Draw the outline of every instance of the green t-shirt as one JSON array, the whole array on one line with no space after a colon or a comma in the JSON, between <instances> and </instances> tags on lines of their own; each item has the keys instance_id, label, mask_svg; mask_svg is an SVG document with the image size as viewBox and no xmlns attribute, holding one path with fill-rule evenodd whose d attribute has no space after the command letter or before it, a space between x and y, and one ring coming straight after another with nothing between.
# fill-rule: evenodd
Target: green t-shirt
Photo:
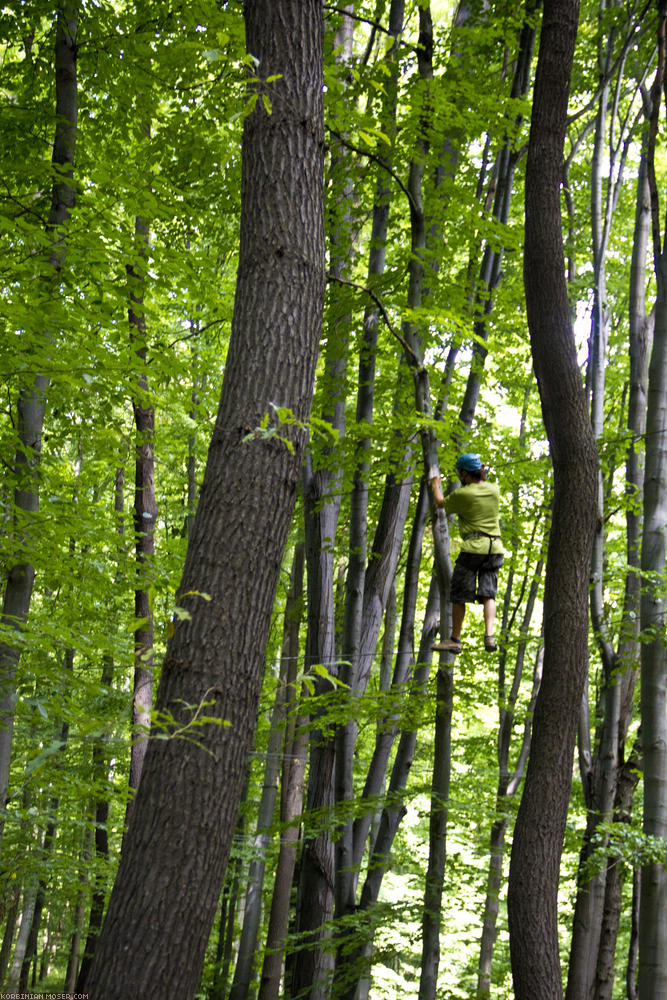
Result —
<instances>
[{"instance_id":1,"label":"green t-shirt","mask_svg":"<svg viewBox=\"0 0 667 1000\"><path fill-rule=\"evenodd\" d=\"M500 536L499 517L499 490L497 484L482 481L463 486L444 498L444 509L449 514L457 514L462 551L483 554L488 553L491 543L491 553L503 554L504 550L499 537L492 540L485 536ZM476 534L480 533L478 537L468 537Z\"/></svg>"}]
</instances>

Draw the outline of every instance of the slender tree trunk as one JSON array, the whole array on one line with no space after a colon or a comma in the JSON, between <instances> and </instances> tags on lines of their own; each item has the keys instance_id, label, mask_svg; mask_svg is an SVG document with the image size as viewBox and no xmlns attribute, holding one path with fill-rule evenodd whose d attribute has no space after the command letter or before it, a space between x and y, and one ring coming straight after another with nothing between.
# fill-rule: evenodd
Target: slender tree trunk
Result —
<instances>
[{"instance_id":1,"label":"slender tree trunk","mask_svg":"<svg viewBox=\"0 0 667 1000\"><path fill-rule=\"evenodd\" d=\"M325 459L318 468L311 453L307 454L303 479L308 597L308 631L306 643L306 667L322 663L334 677L338 674L335 633L334 588L334 547L342 496L342 468L334 447L325 450ZM329 830L324 826L317 834L307 834L302 845L296 904L296 925L313 945L288 956L290 982L300 984L298 989L308 989L323 978L332 965L329 951L318 946L322 937L328 935L326 924L333 912L333 847ZM342 440L346 429L347 363L351 326L349 310L333 299L324 362L324 400L322 416ZM330 276L337 280L348 274L352 260L350 202L353 196L353 178L348 151L340 137L334 135L332 143L331 179ZM316 725L311 735L307 810L328 808L333 800L334 736L321 734ZM342 17L335 39L339 62L348 63L353 55L353 20L348 14L353 12L355 4L344 4L341 9ZM268 964L266 990L278 989L279 960L267 956ZM286 879L291 866L294 843L290 843L282 859L281 880ZM282 941L287 930L287 915L276 912L274 929ZM296 809L299 794L293 786L302 763L300 759L289 778L293 793L288 798ZM328 683L318 677L315 682L318 693L324 694ZM291 842L296 829L292 827L289 837Z\"/></svg>"},{"instance_id":2,"label":"slender tree trunk","mask_svg":"<svg viewBox=\"0 0 667 1000\"><path fill-rule=\"evenodd\" d=\"M348 686L352 699L364 688L363 678L370 673L371 659L378 638L375 634L372 649L362 649L362 634L366 619L367 545L367 520L371 440L367 434L357 443L353 487L350 502L350 534L345 607L343 624L341 680ZM359 366L356 425L370 427L373 421L376 359L379 326L377 308L365 310ZM339 919L354 913L356 883L353 862L353 821L349 815L337 831L335 857L335 917ZM385 161L378 166L368 270L368 283L371 287L384 270L391 191L387 182ZM392 141L395 133L398 70L397 41L403 28L404 0L393 0L390 8L388 30L390 43L386 57L388 80L387 96L383 110L383 125ZM354 795L353 776L353 759L357 736L357 725L353 717L338 728L336 734L335 778L335 800L337 804L351 801ZM344 948L346 935L343 931L340 946ZM339 966L343 959L340 951L336 960Z\"/></svg>"},{"instance_id":3,"label":"slender tree trunk","mask_svg":"<svg viewBox=\"0 0 667 1000\"><path fill-rule=\"evenodd\" d=\"M17 992L29 941L30 932L32 927L39 888L37 880L33 879L24 889L23 898L23 906L20 924L13 957L5 984L5 991L10 994Z\"/></svg>"},{"instance_id":4,"label":"slender tree trunk","mask_svg":"<svg viewBox=\"0 0 667 1000\"><path fill-rule=\"evenodd\" d=\"M83 992L86 986L86 982L101 929L106 898L107 880L100 869L107 866L109 857L108 819L109 815L109 802L107 797L100 797L95 800L94 811L94 841L96 865L87 933L76 985L76 992ZM92 752L92 766L94 779L99 788L108 780L109 770L108 756L104 746L104 739L94 741ZM105 662L101 682L104 687L111 687L112 669L109 663Z\"/></svg>"},{"instance_id":5,"label":"slender tree trunk","mask_svg":"<svg viewBox=\"0 0 667 1000\"><path fill-rule=\"evenodd\" d=\"M541 559L534 573L521 627L512 685L508 695L499 685L501 704L498 744L499 772L496 799L496 816L491 829L487 886L480 951L477 992L478 1000L491 996L491 979L493 952L497 933L497 922L501 893L506 833L510 803L518 788L522 779L530 747L532 718L542 675L543 649L539 648L534 667L532 692L526 712L522 744L513 771L509 771L509 755L514 726L515 708L522 676L527 643L528 631L532 618L542 570Z\"/></svg>"},{"instance_id":6,"label":"slender tree trunk","mask_svg":"<svg viewBox=\"0 0 667 1000\"><path fill-rule=\"evenodd\" d=\"M639 995L637 979L638 967L639 930L641 896L641 870L636 868L633 872L633 886L631 916L631 926L626 969L626 987L628 1000L638 1000Z\"/></svg>"},{"instance_id":7,"label":"slender tree trunk","mask_svg":"<svg viewBox=\"0 0 667 1000\"><path fill-rule=\"evenodd\" d=\"M258 1000L278 1000L281 972L289 919L289 908L297 853L298 827L296 821L302 810L307 746L307 719L298 714L298 695L296 683L299 645L298 636L299 624L296 614L291 624L288 645L286 696L286 726L280 808L281 837L272 897ZM303 591L304 546L300 543L295 550L292 580L293 607L296 612L301 604Z\"/></svg>"},{"instance_id":8,"label":"slender tree trunk","mask_svg":"<svg viewBox=\"0 0 667 1000\"><path fill-rule=\"evenodd\" d=\"M450 655L441 658L437 682L435 754L431 793L429 837L429 860L426 878L422 924L422 949L419 1000L435 1000L440 951L439 944L440 919L446 851L446 838L451 758L451 719L453 703L453 678ZM418 50L419 86L423 96L422 131L410 168L408 186L410 193L412 254L410 259L408 300L412 309L421 304L427 231L423 206L422 181L429 146L427 136L431 111L429 94L433 73L433 31L430 3L419 9L419 35ZM449 584L451 577L451 565L446 517L431 493L429 499L434 520L433 529L434 550L443 627L448 628L449 600ZM418 413L431 417L430 385L427 372L422 363L423 349L420 334L415 323L403 323L403 334L409 349L405 356L413 370L415 389L415 406ZM423 429L421 435L425 477L430 481L438 473L437 443L432 430Z\"/></svg>"},{"instance_id":9,"label":"slender tree trunk","mask_svg":"<svg viewBox=\"0 0 667 1000\"><path fill-rule=\"evenodd\" d=\"M262 893L267 851L270 841L269 829L274 817L280 766L279 752L282 734L281 725L284 714L284 678L278 684L270 726L270 733L256 830L253 842L253 856L249 866L245 889L245 904L241 932L238 942L238 955L231 989L229 995L230 1000L244 1000L251 995L251 985L262 911Z\"/></svg>"},{"instance_id":10,"label":"slender tree trunk","mask_svg":"<svg viewBox=\"0 0 667 1000\"><path fill-rule=\"evenodd\" d=\"M591 853L593 837L598 835L600 824L611 820L620 765L619 740L621 736L622 692L618 657L614 650L604 610L605 510L603 475L601 469L598 474L598 525L594 539L591 573L591 618L601 656L603 681L598 714L602 720L596 747L583 781L587 810L587 824L580 859L580 876L574 914L566 997L570 1000L588 1000L594 987L598 954L604 916L606 867L592 874L586 872L586 863ZM609 117L613 138L617 108L615 102L609 107L616 29L612 29L599 40L598 63L601 80L592 159L591 210L594 287L591 334L589 344L588 385L591 403L591 424L597 441L604 432L605 375L608 362L607 351L610 318L607 300L606 257L615 205L615 172L623 168L617 164L617 147L607 141ZM601 16L608 8L608 0L601 0Z\"/></svg>"},{"instance_id":11,"label":"slender tree trunk","mask_svg":"<svg viewBox=\"0 0 667 1000\"><path fill-rule=\"evenodd\" d=\"M665 573L666 550L665 527L667 520L667 233L661 234L658 228L659 207L655 168L655 145L667 69L667 2L658 2L658 67L652 93L652 113L649 146L649 180L652 204L654 260L657 284L654 337L649 369L646 427L646 447L644 493L644 519L641 561L642 576L641 621L643 642L641 648L641 713L644 784L643 832L650 836L667 840L667 653L664 642L666 603L664 587L659 581ZM639 927L638 1000L653 1000L667 995L667 866L654 861L642 867Z\"/></svg>"},{"instance_id":12,"label":"slender tree trunk","mask_svg":"<svg viewBox=\"0 0 667 1000\"><path fill-rule=\"evenodd\" d=\"M593 994L594 1000L612 1000L615 972L615 955L619 925L622 909L622 892L626 866L620 863L618 857L608 857L604 911L597 962L595 985ZM636 746L620 770L613 822L630 824L634 792L639 780L640 761L638 755L640 749Z\"/></svg>"},{"instance_id":13,"label":"slender tree trunk","mask_svg":"<svg viewBox=\"0 0 667 1000\"><path fill-rule=\"evenodd\" d=\"M226 874L226 881L221 895L219 927L217 944L214 980L210 1000L225 1000L228 992L233 946L236 936L236 916L239 899L243 858L240 850L232 858ZM235 835L239 843L243 841L245 833L245 818L242 809L238 815L235 831ZM246 781L240 805L244 806L247 796L248 786Z\"/></svg>"},{"instance_id":14,"label":"slender tree trunk","mask_svg":"<svg viewBox=\"0 0 667 1000\"><path fill-rule=\"evenodd\" d=\"M627 427L632 434L626 457L626 490L632 498L643 497L644 479L643 456L636 444L645 434L648 365L653 335L653 314L646 316L646 255L650 225L650 199L647 176L647 158L643 150L637 184L637 198L630 287L630 384ZM621 674L616 681L621 687L621 710L618 759L622 759L628 729L633 713L632 702L637 673L636 665L640 657L639 637L640 629L640 546L642 527L642 513L636 504L630 504L626 516L626 549L628 566L618 658ZM622 873L617 858L610 858L607 867L607 886L601 943L598 956L594 1000L611 1000L615 971L614 955L620 917ZM631 812L633 792L637 782L639 762L634 752L619 769L615 808L615 819L626 822Z\"/></svg>"},{"instance_id":15,"label":"slender tree trunk","mask_svg":"<svg viewBox=\"0 0 667 1000\"><path fill-rule=\"evenodd\" d=\"M133 349L138 366L136 390L132 405L136 431L135 462L134 527L136 562L135 601L134 611L137 622L134 639L133 739L131 753L129 781L130 788L134 793L139 785L148 742L153 698L153 616L150 593L155 543L155 527L156 517L154 440L155 416L149 388L147 362L147 333L144 306L145 274L148 263L149 226L145 219L137 217L135 221L135 250L138 262L127 266L128 288L130 303L128 314ZM130 796L126 816L126 826L130 822L133 810L134 796Z\"/></svg>"},{"instance_id":16,"label":"slender tree trunk","mask_svg":"<svg viewBox=\"0 0 667 1000\"><path fill-rule=\"evenodd\" d=\"M50 379L39 373L31 385L25 385L20 391L17 408L18 424L18 444L14 459L14 487L16 554L8 558L8 575L4 594L1 623L9 636L25 626L31 601L35 572L31 557L33 545L31 522L39 507L39 471L45 410ZM47 230L51 243L49 259L55 282L64 263L66 250L66 227L74 205L73 167L77 128L78 102L76 62L79 3L62 0L58 3L55 46L56 125L52 161L57 176L53 184ZM0 804L4 808L7 799L16 696L15 676L20 654L20 643L8 639L0 644ZM44 337L47 343L51 336L46 330Z\"/></svg>"},{"instance_id":17,"label":"slender tree trunk","mask_svg":"<svg viewBox=\"0 0 667 1000\"><path fill-rule=\"evenodd\" d=\"M419 1000L434 1000L437 993L437 982L440 954L440 927L445 863L451 765L451 723L453 707L453 670L451 665L440 665L437 676L437 691L433 778L432 782L429 829L429 859L426 877L422 926L423 943L419 992Z\"/></svg>"},{"instance_id":18,"label":"slender tree trunk","mask_svg":"<svg viewBox=\"0 0 667 1000\"><path fill-rule=\"evenodd\" d=\"M146 999L159 993L163 1000L187 1000L195 994L229 852L256 715L276 586L296 493L311 403L321 321L324 284L323 198L322 9L316 1L256 0L244 6L247 48L262 68L262 80L275 76L270 116L259 99L244 125L240 257L231 337L218 414L177 600L191 617L177 623L169 641L156 708L175 720L171 739L150 741L120 866L88 982L88 991L98 1000ZM271 404L290 409L298 424L282 427L277 437L265 435L260 425L267 414L276 422ZM197 707L206 705L207 724L197 725Z\"/></svg>"},{"instance_id":19,"label":"slender tree trunk","mask_svg":"<svg viewBox=\"0 0 667 1000\"><path fill-rule=\"evenodd\" d=\"M14 937L16 930L16 922L18 917L20 898L20 886L13 886L11 892L10 903L5 916L5 924L0 953L0 983L4 983L6 978Z\"/></svg>"},{"instance_id":20,"label":"slender tree trunk","mask_svg":"<svg viewBox=\"0 0 667 1000\"><path fill-rule=\"evenodd\" d=\"M88 927L84 949L76 985L76 992L84 992L88 975L100 933L107 893L108 880L105 874L109 856L109 838L108 834L109 800L106 795L99 795L94 804L94 839L96 867L93 885ZM94 785L100 790L108 782L109 770L109 758L106 746L107 736L103 735L94 741L92 749L92 769ZM124 467L116 469L114 491L114 509L118 542L118 557L124 533ZM113 660L109 655L104 657L100 682L102 687L110 691L113 678Z\"/></svg>"},{"instance_id":21,"label":"slender tree trunk","mask_svg":"<svg viewBox=\"0 0 667 1000\"><path fill-rule=\"evenodd\" d=\"M561 223L560 184L569 84L578 18L578 0L546 0L537 68L526 178L526 211L524 277L534 365L540 391L544 421L552 452L555 485L544 600L545 648L543 675L535 710L531 751L522 799L514 831L508 898L511 958L516 1000L559 1000L562 994L558 933L557 898L561 854L569 798L576 731L587 667L589 569L596 518L597 456L578 366L565 279Z\"/></svg>"},{"instance_id":22,"label":"slender tree trunk","mask_svg":"<svg viewBox=\"0 0 667 1000\"><path fill-rule=\"evenodd\" d=\"M280 680L278 684L271 721L264 780L258 815L254 847L255 855L250 863L246 889L246 897L242 931L239 941L237 962L229 1000L242 1000L258 991L250 988L260 927L262 895L267 850L270 842L269 828L272 824L279 782L281 750L290 755L293 748L291 739L286 739L285 722L293 734L294 718L287 720L287 711L295 709L294 700L295 679L299 657L299 631L303 584L304 546L298 542L293 558L290 590L285 604ZM273 897L277 893L274 885ZM285 821L281 815L281 824Z\"/></svg>"},{"instance_id":23,"label":"slender tree trunk","mask_svg":"<svg viewBox=\"0 0 667 1000\"><path fill-rule=\"evenodd\" d=\"M38 937L48 885L48 871L55 842L60 801L60 794L55 794L50 797L48 804L48 819L42 843L37 853L39 859L40 873L38 880L37 890L33 904L32 920L25 948L18 988L24 993L27 989L31 961L36 960L38 948ZM60 742L54 766L57 771L61 771L64 764L63 754L69 734L69 723L63 722L58 729L56 737ZM73 668L73 650L67 650L65 654L65 666L70 673Z\"/></svg>"},{"instance_id":24,"label":"slender tree trunk","mask_svg":"<svg viewBox=\"0 0 667 1000\"><path fill-rule=\"evenodd\" d=\"M65 979L64 992L71 994L75 992L79 964L89 888L88 889L89 873L93 839L91 829L86 829L84 836L84 842L80 860L79 886L74 909L74 926L70 940L70 951Z\"/></svg>"}]
</instances>

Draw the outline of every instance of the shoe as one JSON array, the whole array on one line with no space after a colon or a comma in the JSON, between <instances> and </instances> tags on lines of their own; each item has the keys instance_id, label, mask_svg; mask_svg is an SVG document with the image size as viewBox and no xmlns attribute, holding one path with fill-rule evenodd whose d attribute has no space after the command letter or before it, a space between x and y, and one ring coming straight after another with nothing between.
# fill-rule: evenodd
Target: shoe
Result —
<instances>
[{"instance_id":1,"label":"shoe","mask_svg":"<svg viewBox=\"0 0 667 1000\"><path fill-rule=\"evenodd\" d=\"M452 638L442 640L432 646L432 650L440 652L441 651L456 654L460 653L462 648L460 640Z\"/></svg>"},{"instance_id":2,"label":"shoe","mask_svg":"<svg viewBox=\"0 0 667 1000\"><path fill-rule=\"evenodd\" d=\"M497 643L494 635L484 635L484 645L485 651L490 653L497 651Z\"/></svg>"}]
</instances>

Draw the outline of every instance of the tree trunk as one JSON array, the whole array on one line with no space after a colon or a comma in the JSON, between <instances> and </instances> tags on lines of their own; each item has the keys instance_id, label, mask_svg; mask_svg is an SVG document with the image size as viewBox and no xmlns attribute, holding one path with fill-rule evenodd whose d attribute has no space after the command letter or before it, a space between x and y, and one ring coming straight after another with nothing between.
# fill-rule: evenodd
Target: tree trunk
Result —
<instances>
[{"instance_id":1,"label":"tree trunk","mask_svg":"<svg viewBox=\"0 0 667 1000\"><path fill-rule=\"evenodd\" d=\"M620 863L618 857L609 857L607 865L607 875L605 885L605 902L596 969L595 985L593 995L594 1000L612 1000L615 972L615 955L619 924L622 910L622 891L626 866ZM639 770L641 765L638 755L641 751L636 746L620 770L613 822L630 824L634 792L639 780Z\"/></svg>"},{"instance_id":2,"label":"tree trunk","mask_svg":"<svg viewBox=\"0 0 667 1000\"><path fill-rule=\"evenodd\" d=\"M644 517L641 560L642 580L641 611L641 713L644 789L643 832L649 836L667 840L667 652L664 642L667 600L662 580L665 570L666 549L665 526L667 522L667 232L662 237L658 229L658 196L654 162L655 144L667 65L667 2L660 0L658 7L658 67L652 94L652 115L649 151L649 180L652 202L654 261L657 282L654 337L649 369L646 427L646 447L644 493ZM667 867L657 861L642 866L639 923L638 995L641 1000L667 996Z\"/></svg>"},{"instance_id":3,"label":"tree trunk","mask_svg":"<svg viewBox=\"0 0 667 1000\"><path fill-rule=\"evenodd\" d=\"M139 785L150 731L153 694L153 614L150 593L155 545L155 527L156 517L154 440L155 420L154 408L150 397L147 370L147 336L144 303L145 276L148 265L148 249L149 227L144 219L137 217L135 221L135 250L138 263L127 266L130 305L128 311L132 345L138 366L135 394L132 403L135 422L135 474L134 529L136 566L134 614L137 621L134 638L133 738L130 763L129 786L134 793ZM130 823L135 797L131 793L126 811L126 826Z\"/></svg>"},{"instance_id":4,"label":"tree trunk","mask_svg":"<svg viewBox=\"0 0 667 1000\"><path fill-rule=\"evenodd\" d=\"M294 620L289 642L291 653L288 660L286 692L286 725L280 807L281 837L272 897L258 1000L278 1000L281 972L289 920L289 908L296 860L299 829L296 821L302 812L307 746L307 719L298 713L298 694L296 685L298 644L298 620ZM295 552L292 581L295 611L302 600L304 557L304 545L299 545Z\"/></svg>"},{"instance_id":5,"label":"tree trunk","mask_svg":"<svg viewBox=\"0 0 667 1000\"><path fill-rule=\"evenodd\" d=\"M28 947L30 931L32 927L38 892L38 881L34 879L24 888L23 899L23 906L18 935L12 960L4 987L7 993L15 993L18 989L24 961Z\"/></svg>"},{"instance_id":6,"label":"tree trunk","mask_svg":"<svg viewBox=\"0 0 667 1000\"><path fill-rule=\"evenodd\" d=\"M178 597L186 616L175 624L162 671L157 708L166 722L168 739L150 739L130 827L87 987L96 1000L128 997L186 1000L195 994L227 861L255 722L276 585L297 489L311 403L324 291L322 69L322 8L315 0L255 0L244 5L247 50L259 61L261 80L252 84L258 99L244 126L240 257L231 337L219 409ZM208 721L197 723L202 708ZM278 76L271 86L261 81Z\"/></svg>"},{"instance_id":7,"label":"tree trunk","mask_svg":"<svg viewBox=\"0 0 667 1000\"><path fill-rule=\"evenodd\" d=\"M614 650L604 610L605 508L603 475L598 471L598 524L594 539L591 573L591 619L601 657L603 678L597 716L602 719L599 735L588 773L582 777L587 809L587 824L580 856L580 876L574 914L566 997L570 1000L588 1000L594 987L597 961L604 916L606 868L586 874L586 863L592 851L592 841L601 824L611 820L618 776L622 705L622 685L619 673L619 660ZM605 409L605 379L610 318L606 283L606 256L616 200L616 172L622 173L624 157L618 164L618 146L606 144L609 116L612 122L612 136L617 112L615 101L609 108L610 89L617 29L613 27L599 39L598 62L601 77L592 161L591 212L594 285L588 368L588 388L591 404L591 423L596 440L600 439L604 431ZM607 0L601 0L601 17L608 6Z\"/></svg>"},{"instance_id":8,"label":"tree trunk","mask_svg":"<svg viewBox=\"0 0 667 1000\"><path fill-rule=\"evenodd\" d=\"M422 923L423 944L420 975L419 1000L434 1000L437 994L437 981L440 953L440 927L445 864L451 764L451 725L453 706L453 667L449 664L440 666L437 675L437 693L433 775L431 793L429 830L429 859L426 877Z\"/></svg>"},{"instance_id":9,"label":"tree trunk","mask_svg":"<svg viewBox=\"0 0 667 1000\"><path fill-rule=\"evenodd\" d=\"M509 758L514 726L516 704L522 677L528 636L543 567L541 558L534 572L520 632L512 685L508 695L501 680L504 676L505 649L501 649L499 669L499 692L500 714L498 740L498 755L499 771L496 798L496 816L491 829L487 886L480 951L477 992L478 1000L491 996L491 978L493 953L497 932L497 919L499 910L509 805L522 780L530 745L532 718L542 673L543 649L539 650L535 662L531 696L526 712L522 744L513 771L509 770ZM504 614L503 633L507 633L507 622ZM508 606L509 590L504 605Z\"/></svg>"},{"instance_id":10,"label":"tree trunk","mask_svg":"<svg viewBox=\"0 0 667 1000\"><path fill-rule=\"evenodd\" d=\"M6 978L9 962L12 951L13 940L16 929L16 922L18 917L20 898L20 886L12 886L9 906L5 915L5 924L0 953L0 984L4 983Z\"/></svg>"},{"instance_id":11,"label":"tree trunk","mask_svg":"<svg viewBox=\"0 0 667 1000\"><path fill-rule=\"evenodd\" d=\"M545 648L543 675L535 710L531 751L523 795L514 831L508 900L512 969L517 1000L559 1000L562 994L558 933L557 898L560 862L569 798L576 731L587 666L589 572L597 504L597 456L578 366L565 279L560 206L560 181L570 75L578 20L578 0L546 0L537 68L526 178L526 214L524 272L526 299L534 366L539 385L543 415L553 457L555 485L544 600Z\"/></svg>"},{"instance_id":12,"label":"tree trunk","mask_svg":"<svg viewBox=\"0 0 667 1000\"><path fill-rule=\"evenodd\" d=\"M251 993L250 987L260 927L262 896L267 849L270 842L269 828L272 824L279 784L281 749L286 756L292 754L293 746L289 734L293 736L294 714L290 719L287 713L296 711L294 692L299 654L299 630L302 599L304 551L303 543L298 543L294 552L290 587L285 607L280 678L278 683L271 721L264 778L258 816L254 847L256 853L249 866L243 924L238 949L238 957L229 1000L245 1000ZM285 833L280 834L281 849ZM289 882L290 890L292 879L290 873ZM281 824L285 822L281 814Z\"/></svg>"},{"instance_id":13,"label":"tree trunk","mask_svg":"<svg viewBox=\"0 0 667 1000\"><path fill-rule=\"evenodd\" d=\"M71 994L75 993L79 963L87 902L89 873L93 839L92 831L89 827L84 833L84 842L80 860L79 886L74 909L74 926L70 940L70 950L64 988L65 992Z\"/></svg>"},{"instance_id":14,"label":"tree trunk","mask_svg":"<svg viewBox=\"0 0 667 1000\"><path fill-rule=\"evenodd\" d=\"M31 962L36 959L38 950L38 937L48 884L48 873L55 842L60 802L60 794L52 794L48 801L48 819L42 843L36 853L40 872L38 880L37 890L33 904L32 920L25 948L18 988L23 992L27 991L30 966ZM64 765L63 754L68 740L69 726L68 722L63 722L58 728L55 739L60 741L54 766L56 771L61 771ZM72 672L74 655L72 649L65 651L65 666L68 671Z\"/></svg>"},{"instance_id":15,"label":"tree trunk","mask_svg":"<svg viewBox=\"0 0 667 1000\"><path fill-rule=\"evenodd\" d=\"M325 460L319 464L310 452L306 459L303 480L308 598L308 630L306 644L306 668L322 663L334 677L339 673L335 645L334 578L335 540L341 504L343 475L338 454L333 447L325 449ZM307 835L302 845L296 904L296 924L313 945L289 955L290 977L307 989L322 977L331 964L330 952L318 946L333 911L333 846L328 828L324 828L316 835ZM336 281L349 273L352 260L350 204L354 180L348 151L340 136L332 136L331 179L330 274ZM350 309L337 309L333 298L324 359L324 399L322 417L342 439L346 426L347 366L351 329ZM308 787L308 809L328 808L333 798L334 736L324 737L316 728L310 741L310 763ZM296 859L296 827L289 828L287 851L281 853L281 894L272 913L273 930L283 945L289 916L284 912L286 881ZM338 62L349 62L353 53L353 19L346 15L354 10L354 4L344 4L339 12L342 20L334 41ZM277 990L282 959L267 954L262 975L262 992ZM288 771L290 809L300 807L303 761L299 758ZM315 682L319 694L328 687L320 677ZM300 752L304 733L297 740Z\"/></svg>"},{"instance_id":16,"label":"tree trunk","mask_svg":"<svg viewBox=\"0 0 667 1000\"><path fill-rule=\"evenodd\" d=\"M626 987L628 1000L638 1000L638 987L637 980L638 958L639 924L639 914L641 902L641 870L636 868L633 872L633 886L631 916L631 925L626 971Z\"/></svg>"},{"instance_id":17,"label":"tree trunk","mask_svg":"<svg viewBox=\"0 0 667 1000\"><path fill-rule=\"evenodd\" d=\"M17 407L18 423L18 444L14 459L14 486L16 555L7 557L8 573L4 596L1 623L7 635L24 627L29 611L36 569L28 557L32 550L30 519L39 509L39 470L45 409L50 379L39 373L32 384L21 388ZM57 23L55 45L56 124L52 160L57 179L53 183L47 230L51 243L49 259L55 282L65 260L66 246L65 229L74 204L73 168L77 128L78 102L76 60L79 3L62 0L57 6ZM4 809L7 799L16 696L15 676L20 654L20 642L0 642L0 805ZM4 827L0 821L0 839Z\"/></svg>"},{"instance_id":18,"label":"tree trunk","mask_svg":"<svg viewBox=\"0 0 667 1000\"><path fill-rule=\"evenodd\" d=\"M214 980L211 992L211 1000L224 1000L228 995L228 988L234 940L236 939L236 916L239 897L243 860L242 851L234 853L226 873L226 878L221 895L219 927L217 944ZM238 814L235 831L235 836L239 842L243 842L245 834L245 818L242 808ZM242 795L241 806L245 805L248 789L247 780Z\"/></svg>"},{"instance_id":19,"label":"tree trunk","mask_svg":"<svg viewBox=\"0 0 667 1000\"><path fill-rule=\"evenodd\" d=\"M367 532L371 441L368 434L357 441L353 487L350 502L350 522L349 551L342 639L340 678L349 687L352 698L365 687L364 677L368 677L378 634L373 636L371 649L362 648L364 625L367 620L366 584L370 566L367 570ZM364 317L362 346L360 351L356 416L356 426L370 428L373 421L376 359L379 326L377 308L367 308ZM353 862L353 823L349 814L337 831L335 850L335 918L342 918L354 912L356 883ZM371 287L384 271L391 190L387 183L386 160L378 165L368 270L368 283ZM404 0L393 0L389 12L388 35L389 44L386 55L388 85L382 115L382 126L392 140L395 135L398 64L396 41L403 28ZM353 762L358 726L353 717L337 728L336 736L335 777L335 803L350 802L354 797ZM343 948L346 934L342 931L341 944ZM391 537L402 537L401 530Z\"/></svg>"},{"instance_id":20,"label":"tree trunk","mask_svg":"<svg viewBox=\"0 0 667 1000\"><path fill-rule=\"evenodd\" d=\"M108 834L109 798L101 793L94 803L94 835L95 855L97 863L93 885L88 928L76 985L76 992L84 992L87 979L101 929L107 893L107 879L104 874L109 856L109 838ZM109 761L106 746L106 735L94 740L92 751L92 771L95 787L101 790L109 780ZM114 509L118 541L118 554L120 558L120 541L124 536L124 467L118 467L115 474L114 495ZM104 657L100 682L103 689L111 690L114 665L112 658L108 655Z\"/></svg>"}]
</instances>

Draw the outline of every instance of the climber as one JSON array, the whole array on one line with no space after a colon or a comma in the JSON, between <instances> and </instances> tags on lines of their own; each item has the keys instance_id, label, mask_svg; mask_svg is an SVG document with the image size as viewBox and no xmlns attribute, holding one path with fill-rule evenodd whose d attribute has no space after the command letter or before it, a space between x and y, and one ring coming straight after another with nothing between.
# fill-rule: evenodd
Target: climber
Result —
<instances>
[{"instance_id":1,"label":"climber","mask_svg":"<svg viewBox=\"0 0 667 1000\"><path fill-rule=\"evenodd\" d=\"M504 558L499 525L499 490L496 484L486 482L487 470L478 454L466 453L457 458L456 469L461 487L443 498L440 476L434 476L430 481L435 501L448 514L457 514L461 541L461 549L457 558L451 580L452 622L451 636L433 645L434 650L458 654L461 650L461 633L467 603L482 603L485 627L484 650L494 652L497 648L495 633L497 575Z\"/></svg>"}]
</instances>

